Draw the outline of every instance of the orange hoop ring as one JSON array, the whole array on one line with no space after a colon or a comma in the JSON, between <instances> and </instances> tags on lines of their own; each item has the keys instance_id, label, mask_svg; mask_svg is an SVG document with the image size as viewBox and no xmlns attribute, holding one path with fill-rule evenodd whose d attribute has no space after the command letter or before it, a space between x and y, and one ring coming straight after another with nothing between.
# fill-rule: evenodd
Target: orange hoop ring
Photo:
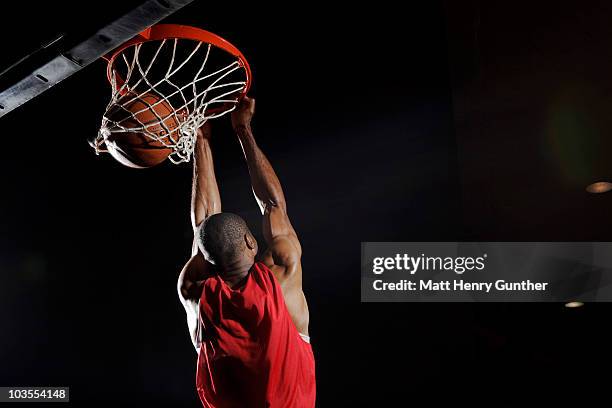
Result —
<instances>
[{"instance_id":1,"label":"orange hoop ring","mask_svg":"<svg viewBox=\"0 0 612 408\"><path fill-rule=\"evenodd\" d=\"M225 51L236 58L241 66L245 69L246 75L246 85L240 97L244 97L250 88L252 76L250 67L244 55L232 44L218 35L196 27L174 24L158 24L148 28L132 39L128 41L103 58L108 61L107 70L107 79L112 85L112 68L115 60L123 51L129 47L139 44L152 41L159 41L167 39L182 39L198 41L212 45ZM123 85L124 79L115 74L116 83L119 88Z\"/></svg>"}]
</instances>

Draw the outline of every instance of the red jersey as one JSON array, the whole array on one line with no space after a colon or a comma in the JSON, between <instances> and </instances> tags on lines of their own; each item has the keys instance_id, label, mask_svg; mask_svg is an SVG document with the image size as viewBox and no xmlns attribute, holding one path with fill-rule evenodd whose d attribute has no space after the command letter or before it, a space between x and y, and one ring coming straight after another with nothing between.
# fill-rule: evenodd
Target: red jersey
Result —
<instances>
[{"instance_id":1,"label":"red jersey","mask_svg":"<svg viewBox=\"0 0 612 408\"><path fill-rule=\"evenodd\" d=\"M254 263L242 288L234 290L218 276L212 276L204 282L199 307L201 330L196 382L198 393L205 408L313 408L315 404L315 364L311 345L300 336L286 307L280 286L270 269L261 263Z\"/></svg>"}]
</instances>

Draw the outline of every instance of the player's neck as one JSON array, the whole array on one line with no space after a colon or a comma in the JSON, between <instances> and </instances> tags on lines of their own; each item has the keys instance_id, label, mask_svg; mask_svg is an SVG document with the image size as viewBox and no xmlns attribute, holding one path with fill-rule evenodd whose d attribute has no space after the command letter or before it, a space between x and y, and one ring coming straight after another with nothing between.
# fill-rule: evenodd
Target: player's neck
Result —
<instances>
[{"instance_id":1,"label":"player's neck","mask_svg":"<svg viewBox=\"0 0 612 408\"><path fill-rule=\"evenodd\" d=\"M221 278L231 287L240 286L242 282L248 274L249 271L253 264L253 260L247 260L243 260L232 263L218 269L218 273Z\"/></svg>"}]
</instances>

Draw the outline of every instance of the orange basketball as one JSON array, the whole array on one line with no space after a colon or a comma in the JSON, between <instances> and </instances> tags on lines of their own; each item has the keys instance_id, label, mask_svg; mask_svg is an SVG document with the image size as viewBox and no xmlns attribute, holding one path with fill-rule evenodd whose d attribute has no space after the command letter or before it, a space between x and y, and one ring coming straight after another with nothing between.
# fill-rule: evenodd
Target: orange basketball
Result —
<instances>
[{"instance_id":1,"label":"orange basketball","mask_svg":"<svg viewBox=\"0 0 612 408\"><path fill-rule=\"evenodd\" d=\"M108 151L116 160L126 166L134 168L147 168L160 164L172 153L172 149L147 134L147 132L158 137L166 136L165 140L168 145L176 142L179 136L179 130L175 130L181 125L171 105L154 93L147 93L126 104L121 109L118 105L107 114L107 118L128 130L124 132L113 132L104 140ZM122 99L128 101L134 98L134 94L126 94ZM144 128L142 131L129 131L131 129ZM123 105L119 99L118 104Z\"/></svg>"}]
</instances>

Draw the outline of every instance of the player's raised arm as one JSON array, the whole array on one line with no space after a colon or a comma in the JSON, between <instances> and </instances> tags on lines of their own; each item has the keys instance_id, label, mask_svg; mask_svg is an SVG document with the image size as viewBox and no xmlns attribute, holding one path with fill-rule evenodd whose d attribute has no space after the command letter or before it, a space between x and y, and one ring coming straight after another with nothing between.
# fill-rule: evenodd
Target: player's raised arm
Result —
<instances>
[{"instance_id":1,"label":"player's raised arm","mask_svg":"<svg viewBox=\"0 0 612 408\"><path fill-rule=\"evenodd\" d=\"M282 290L286 306L297 329L302 335L308 335L309 314L306 300L302 288L301 246L296 233L289 220L283 190L276 174L267 158L255 141L250 124L254 112L255 102L252 98L245 97L232 114L232 124L241 144L248 167L252 186L254 194L263 214L263 234L269 249L264 253L262 261L270 268L279 282Z\"/></svg>"},{"instance_id":2,"label":"player's raised arm","mask_svg":"<svg viewBox=\"0 0 612 408\"><path fill-rule=\"evenodd\" d=\"M264 217L263 224L263 235L269 246L276 265L288 266L299 263L301 255L301 247L296 234L287 215L287 208L283 191L278 178L268 159L256 143L250 124L255 108L255 100L246 96L232 114L232 125L240 141L248 167L253 191ZM301 286L301 268L299 268L300 280ZM288 273L294 271L289 267Z\"/></svg>"},{"instance_id":3,"label":"player's raised arm","mask_svg":"<svg viewBox=\"0 0 612 408\"><path fill-rule=\"evenodd\" d=\"M193 250L192 255L196 255L198 251L196 240L198 226L209 216L221 212L221 201L214 169L212 153L210 145L211 131L208 121L197 131L197 139L194 154L193 177L191 205L191 219L194 236Z\"/></svg>"},{"instance_id":4,"label":"player's raised arm","mask_svg":"<svg viewBox=\"0 0 612 408\"><path fill-rule=\"evenodd\" d=\"M199 225L209 216L221 211L221 201L214 171L213 160L210 145L210 125L206 124L198 130L194 155L191 207L191 219L194 236L192 248L192 255L181 272L177 284L179 297L186 310L188 326L192 341L197 350L198 342L197 325L198 303L201 292L201 282L210 271L210 266L199 251L197 243L197 230Z\"/></svg>"}]
</instances>

